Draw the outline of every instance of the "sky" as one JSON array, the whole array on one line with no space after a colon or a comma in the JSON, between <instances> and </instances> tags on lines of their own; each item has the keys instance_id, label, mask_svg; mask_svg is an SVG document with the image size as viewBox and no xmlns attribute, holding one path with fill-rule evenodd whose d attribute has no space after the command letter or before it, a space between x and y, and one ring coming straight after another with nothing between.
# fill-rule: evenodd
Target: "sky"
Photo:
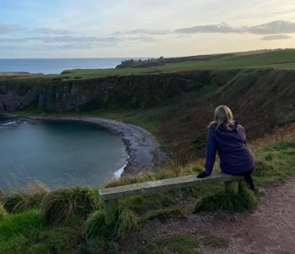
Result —
<instances>
[{"instance_id":1,"label":"sky","mask_svg":"<svg viewBox=\"0 0 295 254\"><path fill-rule=\"evenodd\" d=\"M295 0L249 0L245 1L229 0L0 0L0 58L55 58L122 57L167 57L245 51L262 49L293 48L295 44Z\"/></svg>"}]
</instances>

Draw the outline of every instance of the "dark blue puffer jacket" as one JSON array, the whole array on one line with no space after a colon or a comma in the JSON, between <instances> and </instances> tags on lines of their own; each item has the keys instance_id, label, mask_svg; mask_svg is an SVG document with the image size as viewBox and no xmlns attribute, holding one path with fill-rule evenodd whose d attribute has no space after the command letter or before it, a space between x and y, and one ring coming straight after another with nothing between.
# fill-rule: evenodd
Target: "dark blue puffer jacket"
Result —
<instances>
[{"instance_id":1,"label":"dark blue puffer jacket","mask_svg":"<svg viewBox=\"0 0 295 254\"><path fill-rule=\"evenodd\" d=\"M239 174L250 170L255 167L255 161L254 157L249 149L246 144L246 137L245 132L243 127L236 122L232 127L232 132L221 126L216 130L216 126L209 127L208 131L206 153L206 161L205 166L206 172L209 176L212 171L214 164L217 151L220 159L220 167L223 172L230 174Z\"/></svg>"}]
</instances>

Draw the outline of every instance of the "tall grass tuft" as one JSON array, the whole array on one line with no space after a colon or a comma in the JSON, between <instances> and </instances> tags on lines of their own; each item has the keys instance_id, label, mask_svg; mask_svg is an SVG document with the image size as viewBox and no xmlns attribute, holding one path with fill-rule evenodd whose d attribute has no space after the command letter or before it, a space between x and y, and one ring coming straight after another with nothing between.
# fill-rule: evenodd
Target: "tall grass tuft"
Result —
<instances>
[{"instance_id":1,"label":"tall grass tuft","mask_svg":"<svg viewBox=\"0 0 295 254\"><path fill-rule=\"evenodd\" d=\"M40 207L41 202L44 197L49 191L49 190L42 182L36 181L32 181L23 186L17 186L12 189L10 194L6 195L5 194L2 198L1 197L4 208L10 213L19 213L29 209L41 208Z\"/></svg>"},{"instance_id":2,"label":"tall grass tuft","mask_svg":"<svg viewBox=\"0 0 295 254\"><path fill-rule=\"evenodd\" d=\"M2 204L0 202L0 220L1 220L6 217L7 213L7 212Z\"/></svg>"},{"instance_id":3,"label":"tall grass tuft","mask_svg":"<svg viewBox=\"0 0 295 254\"><path fill-rule=\"evenodd\" d=\"M128 232L132 231L137 227L138 221L137 217L128 209L124 207L120 206L116 212L115 218L113 222L107 225L105 222L105 215L103 210L99 210L90 215L88 219L84 225L86 238L89 239L99 236L103 237L107 237L116 238L124 236Z\"/></svg>"},{"instance_id":4,"label":"tall grass tuft","mask_svg":"<svg viewBox=\"0 0 295 254\"><path fill-rule=\"evenodd\" d=\"M79 187L70 188L66 188L62 187L47 194L44 198L41 204L41 215L45 220L47 225L53 226L57 226L59 225L72 216L79 216L84 219L91 213L97 209L99 205L97 197L94 194L88 187L79 186Z\"/></svg>"},{"instance_id":5,"label":"tall grass tuft","mask_svg":"<svg viewBox=\"0 0 295 254\"><path fill-rule=\"evenodd\" d=\"M198 201L195 208L195 213L206 212L210 212L223 211L232 213L237 212L241 213L242 212L252 211L256 207L257 201L253 193L248 190L243 184L240 184L239 189L241 190L236 194L232 192L227 192L221 191L211 195L205 197Z\"/></svg>"},{"instance_id":6,"label":"tall grass tuft","mask_svg":"<svg viewBox=\"0 0 295 254\"><path fill-rule=\"evenodd\" d=\"M91 239L97 236L108 237L110 236L111 228L114 226L112 225L106 225L105 220L105 215L103 210L98 210L91 214L87 220L84 225L86 238L89 239Z\"/></svg>"},{"instance_id":7,"label":"tall grass tuft","mask_svg":"<svg viewBox=\"0 0 295 254\"><path fill-rule=\"evenodd\" d=\"M120 237L124 236L126 232L129 232L133 230L137 227L138 220L136 216L134 215L132 211L128 209L124 206L120 206L117 211L117 213L115 221L115 225L113 233L114 238L115 237Z\"/></svg>"}]
</instances>

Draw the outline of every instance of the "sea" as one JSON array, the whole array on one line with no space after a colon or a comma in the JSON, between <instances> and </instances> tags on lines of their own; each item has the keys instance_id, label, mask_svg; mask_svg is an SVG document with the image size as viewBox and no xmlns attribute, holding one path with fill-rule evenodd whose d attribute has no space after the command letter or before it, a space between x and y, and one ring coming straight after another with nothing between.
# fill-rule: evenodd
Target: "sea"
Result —
<instances>
[{"instance_id":1,"label":"sea","mask_svg":"<svg viewBox=\"0 0 295 254\"><path fill-rule=\"evenodd\" d=\"M60 186L69 186L80 185L99 186L113 178L119 178L126 164L128 157L125 146L121 139L108 131L93 124L78 122L55 122L36 120L30 120L19 117L15 118L0 118L0 189L7 190L12 186L25 184L34 180L40 181L52 188Z\"/></svg>"},{"instance_id":2,"label":"sea","mask_svg":"<svg viewBox=\"0 0 295 254\"><path fill-rule=\"evenodd\" d=\"M55 74L60 74L63 70L84 69L97 69L114 68L121 63L122 60L131 59L129 58L58 58L54 59L52 58L50 59L0 59L0 72L27 72L32 73ZM132 58L136 60L139 58Z\"/></svg>"}]
</instances>

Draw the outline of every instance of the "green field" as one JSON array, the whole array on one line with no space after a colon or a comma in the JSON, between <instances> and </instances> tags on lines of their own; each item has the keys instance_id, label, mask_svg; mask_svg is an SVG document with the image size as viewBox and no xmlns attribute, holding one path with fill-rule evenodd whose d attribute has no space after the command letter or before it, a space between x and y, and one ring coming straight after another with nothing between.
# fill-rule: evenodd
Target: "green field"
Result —
<instances>
[{"instance_id":1,"label":"green field","mask_svg":"<svg viewBox=\"0 0 295 254\"><path fill-rule=\"evenodd\" d=\"M78 77L84 78L101 77L113 75L129 75L136 74L159 73L170 71L185 71L203 69L215 69L238 68L266 68L291 69L295 69L295 50L282 50L278 51L249 55L228 57L218 59L214 59L206 61L191 61L178 63L155 67L143 68L135 68L113 69L102 69L84 70L80 69L68 71L67 74L63 74L58 76L70 76L71 78Z\"/></svg>"},{"instance_id":2,"label":"green field","mask_svg":"<svg viewBox=\"0 0 295 254\"><path fill-rule=\"evenodd\" d=\"M63 74L55 75L40 75L36 74L29 76L24 76L21 78L45 78L78 79L93 78L119 75L117 76L148 74L155 73L153 74L159 73L179 71L188 71L210 69L220 69L243 68L264 68L287 69L295 69L295 50L290 49L288 50L279 50L270 52L247 55L239 56L234 56L219 58L212 58L212 60L199 60L168 64L162 66L143 68L127 68L117 69L113 68L105 69L82 69L66 70Z\"/></svg>"}]
</instances>

